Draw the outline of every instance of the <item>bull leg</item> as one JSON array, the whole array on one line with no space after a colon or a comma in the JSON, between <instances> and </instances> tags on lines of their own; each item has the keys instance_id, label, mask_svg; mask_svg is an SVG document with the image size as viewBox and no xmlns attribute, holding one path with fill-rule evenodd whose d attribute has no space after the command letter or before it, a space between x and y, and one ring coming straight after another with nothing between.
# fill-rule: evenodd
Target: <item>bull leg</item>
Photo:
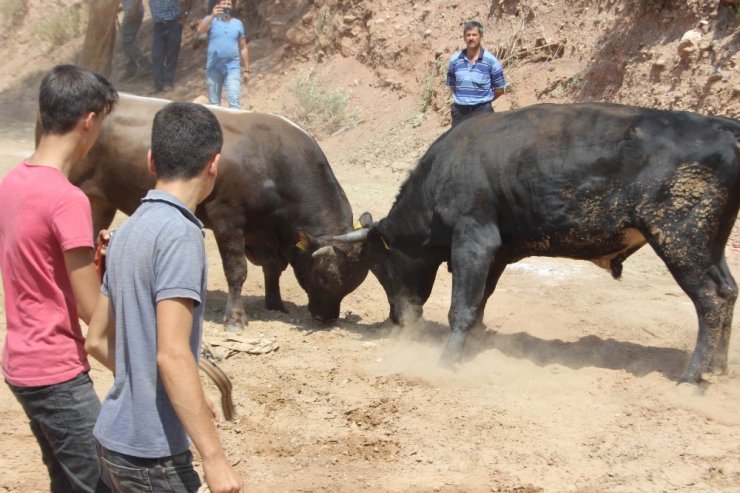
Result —
<instances>
[{"instance_id":1,"label":"bull leg","mask_svg":"<svg viewBox=\"0 0 740 493\"><path fill-rule=\"evenodd\" d=\"M656 252L666 263L673 276L692 301L696 309L698 321L698 332L696 345L686 370L681 380L688 382L700 382L704 373L725 373L727 369L729 343L734 305L738 295L738 288L730 272L723 254L719 253L719 260L713 261L710 257L709 248L705 249L706 254L701 254L696 258L685 259L680 255L671 255L663 245L655 245Z\"/></svg>"},{"instance_id":2,"label":"bull leg","mask_svg":"<svg viewBox=\"0 0 740 493\"><path fill-rule=\"evenodd\" d=\"M499 230L493 225L483 230L472 221L463 221L456 229L453 237L451 258L453 281L451 305L448 318L451 329L451 335L441 357L441 362L448 365L458 362L461 358L467 333L479 315L480 308L483 302L492 261L501 243ZM496 285L492 281L491 292Z\"/></svg>"},{"instance_id":3,"label":"bull leg","mask_svg":"<svg viewBox=\"0 0 740 493\"><path fill-rule=\"evenodd\" d=\"M503 262L498 262L494 260L493 264L490 267L484 291L482 300L479 306L473 327L485 328L483 321L484 312L488 300L494 291L498 281L504 271L507 264Z\"/></svg>"},{"instance_id":4,"label":"bull leg","mask_svg":"<svg viewBox=\"0 0 740 493\"><path fill-rule=\"evenodd\" d=\"M285 267L281 268L272 262L267 262L262 266L264 275L265 285L265 305L267 310L276 310L284 313L288 313L281 297L279 281L281 274Z\"/></svg>"},{"instance_id":5,"label":"bull leg","mask_svg":"<svg viewBox=\"0 0 740 493\"><path fill-rule=\"evenodd\" d=\"M722 320L722 324L718 347L713 356L710 367L712 371L717 372L726 373L728 363L729 347L732 328L732 323L735 303L738 295L738 287L726 263L726 260L723 255L720 265L720 273L723 285L728 290L724 293L725 303L725 308ZM723 290L720 290L721 295Z\"/></svg>"},{"instance_id":6,"label":"bull leg","mask_svg":"<svg viewBox=\"0 0 740 493\"><path fill-rule=\"evenodd\" d=\"M230 226L214 228L214 233L219 251L222 259L222 263L228 287L228 294L224 317L224 322L227 332L240 332L248 325L248 320L241 295L242 287L246 280L248 267L245 253L245 246L243 230L237 227Z\"/></svg>"}]
</instances>

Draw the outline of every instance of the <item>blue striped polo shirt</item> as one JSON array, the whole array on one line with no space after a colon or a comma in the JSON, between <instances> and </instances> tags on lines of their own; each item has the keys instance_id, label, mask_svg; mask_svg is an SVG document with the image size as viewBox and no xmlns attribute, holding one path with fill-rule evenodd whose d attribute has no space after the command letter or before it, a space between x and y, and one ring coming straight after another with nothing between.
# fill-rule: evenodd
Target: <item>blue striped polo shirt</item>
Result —
<instances>
[{"instance_id":1,"label":"blue striped polo shirt","mask_svg":"<svg viewBox=\"0 0 740 493\"><path fill-rule=\"evenodd\" d=\"M170 21L179 17L180 15L180 5L178 0L150 0L149 4L152 17L155 22L159 22Z\"/></svg>"},{"instance_id":2,"label":"blue striped polo shirt","mask_svg":"<svg viewBox=\"0 0 740 493\"><path fill-rule=\"evenodd\" d=\"M481 48L480 56L472 65L468 60L464 50L459 50L452 55L449 62L446 83L448 87L454 88L453 99L458 105L470 106L492 101L494 97L493 88L504 88L506 84L502 68L498 60L489 52Z\"/></svg>"}]
</instances>

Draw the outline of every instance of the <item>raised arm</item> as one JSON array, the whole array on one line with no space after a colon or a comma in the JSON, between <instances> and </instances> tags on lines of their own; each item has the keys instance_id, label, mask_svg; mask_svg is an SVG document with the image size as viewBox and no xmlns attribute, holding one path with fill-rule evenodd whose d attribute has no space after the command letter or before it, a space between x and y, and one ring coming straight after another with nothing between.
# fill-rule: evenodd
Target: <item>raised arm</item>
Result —
<instances>
[{"instance_id":1,"label":"raised arm","mask_svg":"<svg viewBox=\"0 0 740 493\"><path fill-rule=\"evenodd\" d=\"M208 33L210 29L212 21L221 13L222 9L218 3L216 3L213 8L212 12L201 20L197 27L197 32L201 34Z\"/></svg>"}]
</instances>

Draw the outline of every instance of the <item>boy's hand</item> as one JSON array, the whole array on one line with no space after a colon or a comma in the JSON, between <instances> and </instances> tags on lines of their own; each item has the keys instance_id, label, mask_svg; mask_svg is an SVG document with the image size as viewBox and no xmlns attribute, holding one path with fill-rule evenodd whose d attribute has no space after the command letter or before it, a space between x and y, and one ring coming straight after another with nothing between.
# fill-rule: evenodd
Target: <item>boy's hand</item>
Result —
<instances>
[{"instance_id":1,"label":"boy's hand","mask_svg":"<svg viewBox=\"0 0 740 493\"><path fill-rule=\"evenodd\" d=\"M209 460L204 458L203 465L206 482L212 493L237 493L242 491L243 484L241 479L235 472L227 461L224 455Z\"/></svg>"},{"instance_id":2,"label":"boy's hand","mask_svg":"<svg viewBox=\"0 0 740 493\"><path fill-rule=\"evenodd\" d=\"M107 251L107 247L111 236L110 231L103 229L99 231L97 245L94 256L94 266L100 282L102 282L105 271L105 256Z\"/></svg>"}]
</instances>

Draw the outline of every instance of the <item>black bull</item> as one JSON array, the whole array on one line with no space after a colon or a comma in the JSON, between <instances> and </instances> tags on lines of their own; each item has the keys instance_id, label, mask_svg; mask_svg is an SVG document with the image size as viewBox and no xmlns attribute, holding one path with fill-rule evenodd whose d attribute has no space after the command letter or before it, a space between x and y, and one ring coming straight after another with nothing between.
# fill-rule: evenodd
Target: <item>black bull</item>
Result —
<instances>
[{"instance_id":1,"label":"black bull","mask_svg":"<svg viewBox=\"0 0 740 493\"><path fill-rule=\"evenodd\" d=\"M197 209L196 214L206 227L212 229L220 252L229 290L224 320L233 331L248 323L240 294L247 275L247 259L263 268L265 285L265 304L268 309L286 311L280 294L279 277L288 264L292 265L297 279L307 293L311 315L323 322L338 318L341 300L364 280L368 271L366 266L348 260L352 247L334 242L331 237L353 230L351 208L324 155L313 138L290 121L275 115L212 108L224 131L224 144L214 191ZM119 103L105 122L99 138L86 159L74 165L69 179L86 193L91 202L95 231L109 226L118 209L129 215L138 207L141 199L154 184L154 178L146 169L146 153L150 145L153 116L167 101L122 94Z\"/></svg>"},{"instance_id":2,"label":"black bull","mask_svg":"<svg viewBox=\"0 0 740 493\"><path fill-rule=\"evenodd\" d=\"M683 378L698 382L705 371L726 372L733 311L738 289L725 261L724 250L740 206L740 173L737 144L740 122L732 119L608 104L547 105L474 118L447 132L433 144L407 179L387 217L367 229L340 238L351 243L364 238L364 257L387 294L393 322L419 314L430 294L439 265L446 261L453 277L451 306L448 317L452 332L442 356L445 361L459 360L467 333L473 325L482 323L483 310L506 266L529 256L553 256L589 260L610 271L614 278L620 277L624 260L648 242L696 306L699 324L697 344Z\"/></svg>"}]
</instances>

